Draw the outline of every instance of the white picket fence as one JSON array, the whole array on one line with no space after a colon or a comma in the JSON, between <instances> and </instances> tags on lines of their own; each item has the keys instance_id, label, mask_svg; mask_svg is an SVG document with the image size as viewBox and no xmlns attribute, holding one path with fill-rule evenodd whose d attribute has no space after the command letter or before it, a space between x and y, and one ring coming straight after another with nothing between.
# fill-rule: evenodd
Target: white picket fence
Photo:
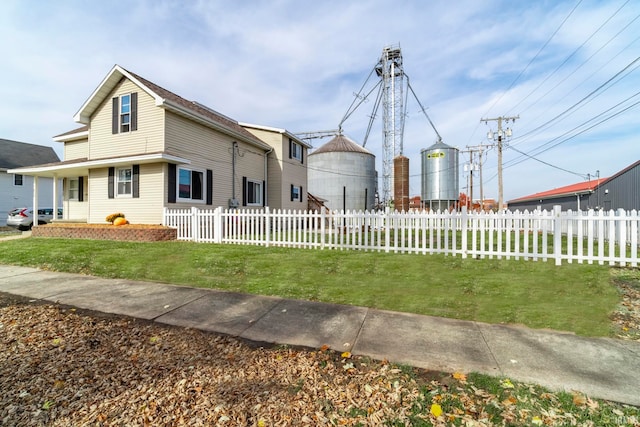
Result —
<instances>
[{"instance_id":1,"label":"white picket fence","mask_svg":"<svg viewBox=\"0 0 640 427\"><path fill-rule=\"evenodd\" d=\"M558 205L553 211L477 212L458 211L436 212L414 211L410 212L380 211L358 212L317 212L263 209L257 210L199 209L165 209L163 224L177 229L179 240L202 242L326 249L378 251L400 253L443 254L463 257L537 260L554 260L558 266L563 262L594 263L634 267L638 266L639 216L637 211L561 211Z\"/></svg>"}]
</instances>

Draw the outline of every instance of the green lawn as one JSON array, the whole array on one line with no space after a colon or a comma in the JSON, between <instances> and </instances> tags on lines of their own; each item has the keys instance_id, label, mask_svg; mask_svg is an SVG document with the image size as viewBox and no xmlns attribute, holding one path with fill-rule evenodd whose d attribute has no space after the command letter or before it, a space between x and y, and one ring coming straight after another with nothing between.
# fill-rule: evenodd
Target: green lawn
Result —
<instances>
[{"instance_id":1,"label":"green lawn","mask_svg":"<svg viewBox=\"0 0 640 427\"><path fill-rule=\"evenodd\" d=\"M609 336L612 330L608 316L615 309L620 297L612 284L609 266L574 264L555 266L553 262L515 260L463 259L458 256L393 254L372 252L275 248L178 242L137 243L106 241L28 238L0 242L0 264L14 264L114 278L134 279L345 304L494 323L516 323L532 327L571 331L587 336Z\"/></svg>"}]
</instances>

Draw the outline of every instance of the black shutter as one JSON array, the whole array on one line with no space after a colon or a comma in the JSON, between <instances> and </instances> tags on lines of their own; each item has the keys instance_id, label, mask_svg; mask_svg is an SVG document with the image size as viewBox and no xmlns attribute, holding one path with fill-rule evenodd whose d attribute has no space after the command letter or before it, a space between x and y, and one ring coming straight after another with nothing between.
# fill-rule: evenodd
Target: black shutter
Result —
<instances>
[{"instance_id":1,"label":"black shutter","mask_svg":"<svg viewBox=\"0 0 640 427\"><path fill-rule=\"evenodd\" d=\"M135 198L139 198L139 174L140 176L139 169L139 165L133 165L132 168L132 197Z\"/></svg>"},{"instance_id":2,"label":"black shutter","mask_svg":"<svg viewBox=\"0 0 640 427\"><path fill-rule=\"evenodd\" d=\"M290 189L290 201L293 201L294 199L294 186L295 185L291 184Z\"/></svg>"},{"instance_id":3,"label":"black shutter","mask_svg":"<svg viewBox=\"0 0 640 427\"><path fill-rule=\"evenodd\" d=\"M114 199L114 190L115 172L115 168L113 167L109 167L108 170L108 198L112 199L113 197Z\"/></svg>"},{"instance_id":4,"label":"black shutter","mask_svg":"<svg viewBox=\"0 0 640 427\"><path fill-rule=\"evenodd\" d=\"M207 188L206 203L208 205L212 205L213 203L212 199L213 195L213 175L212 170L208 169L207 168L206 175L206 190Z\"/></svg>"},{"instance_id":5,"label":"black shutter","mask_svg":"<svg viewBox=\"0 0 640 427\"><path fill-rule=\"evenodd\" d=\"M130 119L131 131L136 131L137 129L137 92L133 92L135 93L131 93L130 103L131 117Z\"/></svg>"},{"instance_id":6,"label":"black shutter","mask_svg":"<svg viewBox=\"0 0 640 427\"><path fill-rule=\"evenodd\" d=\"M263 207L266 206L266 183L263 179L262 184L262 191L263 201L262 205Z\"/></svg>"},{"instance_id":7,"label":"black shutter","mask_svg":"<svg viewBox=\"0 0 640 427\"><path fill-rule=\"evenodd\" d=\"M78 178L78 201L82 202L84 199L84 180L82 176Z\"/></svg>"},{"instance_id":8,"label":"black shutter","mask_svg":"<svg viewBox=\"0 0 640 427\"><path fill-rule=\"evenodd\" d=\"M291 160L292 156L292 150L293 146L292 148L293 143L292 139L289 139L289 157Z\"/></svg>"},{"instance_id":9,"label":"black shutter","mask_svg":"<svg viewBox=\"0 0 640 427\"><path fill-rule=\"evenodd\" d=\"M119 133L119 98L115 96L112 100L112 134L116 134Z\"/></svg>"},{"instance_id":10,"label":"black shutter","mask_svg":"<svg viewBox=\"0 0 640 427\"><path fill-rule=\"evenodd\" d=\"M168 203L176 203L176 177L177 169L175 164L169 162L168 167L168 200L167 198Z\"/></svg>"},{"instance_id":11,"label":"black shutter","mask_svg":"<svg viewBox=\"0 0 640 427\"><path fill-rule=\"evenodd\" d=\"M300 186L300 201L302 204L303 200L303 188L304 187Z\"/></svg>"},{"instance_id":12,"label":"black shutter","mask_svg":"<svg viewBox=\"0 0 640 427\"><path fill-rule=\"evenodd\" d=\"M247 204L247 179L248 178L244 177L242 179L242 206L246 206Z\"/></svg>"},{"instance_id":13,"label":"black shutter","mask_svg":"<svg viewBox=\"0 0 640 427\"><path fill-rule=\"evenodd\" d=\"M301 154L301 164L304 164L304 147L302 146L300 146Z\"/></svg>"}]
</instances>

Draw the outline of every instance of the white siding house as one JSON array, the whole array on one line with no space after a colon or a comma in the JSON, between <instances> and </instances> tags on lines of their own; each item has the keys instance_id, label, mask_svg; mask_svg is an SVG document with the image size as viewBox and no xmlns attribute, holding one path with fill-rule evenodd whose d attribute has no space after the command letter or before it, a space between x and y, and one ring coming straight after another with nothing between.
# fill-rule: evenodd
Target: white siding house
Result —
<instances>
[{"instance_id":1,"label":"white siding house","mask_svg":"<svg viewBox=\"0 0 640 427\"><path fill-rule=\"evenodd\" d=\"M7 216L9 211L15 208L26 207L31 207L33 203L33 177L17 173L9 173L10 169L38 164L58 162L59 159L53 148L10 140L0 139L0 226L6 225ZM53 179L49 178L42 183L46 188L39 193L41 200L40 207L53 207Z\"/></svg>"}]
</instances>

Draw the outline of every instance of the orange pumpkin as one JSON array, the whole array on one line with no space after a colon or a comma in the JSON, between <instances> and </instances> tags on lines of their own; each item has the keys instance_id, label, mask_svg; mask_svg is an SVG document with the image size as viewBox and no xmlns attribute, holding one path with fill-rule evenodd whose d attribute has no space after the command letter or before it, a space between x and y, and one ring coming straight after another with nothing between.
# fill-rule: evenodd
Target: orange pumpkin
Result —
<instances>
[{"instance_id":1,"label":"orange pumpkin","mask_svg":"<svg viewBox=\"0 0 640 427\"><path fill-rule=\"evenodd\" d=\"M128 224L128 221L123 217L119 217L114 220L113 225L119 226L123 225Z\"/></svg>"}]
</instances>

